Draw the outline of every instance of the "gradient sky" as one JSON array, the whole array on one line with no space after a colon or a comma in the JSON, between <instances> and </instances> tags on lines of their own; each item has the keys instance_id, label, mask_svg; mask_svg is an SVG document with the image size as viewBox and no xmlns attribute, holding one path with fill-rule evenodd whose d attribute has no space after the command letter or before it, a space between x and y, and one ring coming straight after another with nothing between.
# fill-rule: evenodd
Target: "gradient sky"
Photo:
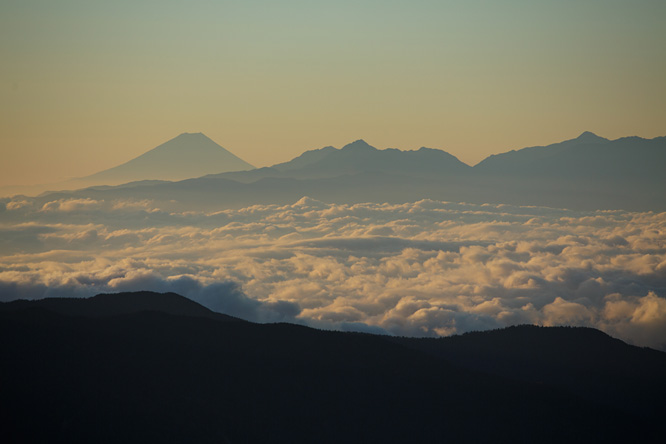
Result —
<instances>
[{"instance_id":1,"label":"gradient sky","mask_svg":"<svg viewBox=\"0 0 666 444\"><path fill-rule=\"evenodd\" d=\"M41 183L85 175L122 163L183 132L201 132L257 167L291 159L306 150L328 145L341 146L360 137L379 148L415 149L424 146L443 149L472 165L490 154L569 139L588 129L609 139L633 135L650 138L666 134L666 3L662 0L565 0L447 1L443 0L377 1L145 1L3 0L0 4L0 185Z\"/></svg>"}]
</instances>

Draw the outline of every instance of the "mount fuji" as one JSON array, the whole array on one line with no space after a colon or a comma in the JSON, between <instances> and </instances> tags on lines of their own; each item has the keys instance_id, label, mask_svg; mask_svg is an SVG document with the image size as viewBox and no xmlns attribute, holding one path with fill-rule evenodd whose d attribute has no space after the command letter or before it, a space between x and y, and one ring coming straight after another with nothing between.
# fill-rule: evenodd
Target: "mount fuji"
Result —
<instances>
[{"instance_id":1,"label":"mount fuji","mask_svg":"<svg viewBox=\"0 0 666 444\"><path fill-rule=\"evenodd\" d=\"M75 180L90 185L116 185L135 181L152 180L167 180L172 181L198 177L208 174L255 169L253 166L219 145L202 133L184 133L127 162L112 168L84 177Z\"/></svg>"}]
</instances>

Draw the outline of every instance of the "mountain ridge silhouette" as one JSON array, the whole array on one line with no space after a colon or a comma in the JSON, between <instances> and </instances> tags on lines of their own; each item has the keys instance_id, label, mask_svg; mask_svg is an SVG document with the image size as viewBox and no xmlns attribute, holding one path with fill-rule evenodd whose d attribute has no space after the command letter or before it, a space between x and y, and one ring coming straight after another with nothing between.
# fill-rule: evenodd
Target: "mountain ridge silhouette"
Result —
<instances>
[{"instance_id":1,"label":"mountain ridge silhouette","mask_svg":"<svg viewBox=\"0 0 666 444\"><path fill-rule=\"evenodd\" d=\"M36 201L42 205L54 198L131 199L148 199L175 211L203 210L210 211L228 208L239 208L256 204L292 204L305 195L330 203L386 202L401 203L427 198L454 202L490 203L564 208L576 210L666 211L666 200L662 191L666 186L666 177L661 170L666 161L666 137L647 139L632 137L608 140L585 131L577 138L546 146L525 148L490 156L472 168L443 150L424 148L413 151L390 149L378 150L360 139L340 149L329 147L305 152L290 161L258 169L212 174L175 182L144 181L112 187L97 187L67 192L44 193Z\"/></svg>"},{"instance_id":2,"label":"mountain ridge silhouette","mask_svg":"<svg viewBox=\"0 0 666 444\"><path fill-rule=\"evenodd\" d=\"M524 326L437 339L411 339L367 334L324 331L291 324L256 324L163 312L159 303L149 310L142 301L158 301L159 295L142 292L114 297L139 300L137 309L107 316L85 315L70 303L65 309L53 309L65 299L55 300L50 307L0 304L0 375L0 412L5 420L4 436L11 442L83 442L102 441L144 442L148 439L206 442L313 442L383 442L399 440L429 442L447 439L458 442L555 442L570 441L603 442L632 439L657 443L663 431L666 353L630 346L592 329ZM73 299L74 304L86 305L83 299Z\"/></svg>"},{"instance_id":3,"label":"mountain ridge silhouette","mask_svg":"<svg viewBox=\"0 0 666 444\"><path fill-rule=\"evenodd\" d=\"M65 315L93 317L125 315L138 313L144 311L155 311L168 314L209 318L221 321L240 321L240 319L212 311L205 307L189 299L175 293L158 293L147 291L115 293L104 293L88 298L48 298L37 300L20 299L0 304L0 310L9 311L32 309L42 309Z\"/></svg>"}]
</instances>

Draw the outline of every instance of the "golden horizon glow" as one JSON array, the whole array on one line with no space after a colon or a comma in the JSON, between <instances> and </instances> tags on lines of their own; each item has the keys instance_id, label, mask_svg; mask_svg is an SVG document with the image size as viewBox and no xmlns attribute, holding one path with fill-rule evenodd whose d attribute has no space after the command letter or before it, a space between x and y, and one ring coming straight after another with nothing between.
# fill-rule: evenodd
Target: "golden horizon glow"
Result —
<instances>
[{"instance_id":1,"label":"golden horizon glow","mask_svg":"<svg viewBox=\"0 0 666 444\"><path fill-rule=\"evenodd\" d=\"M443 149L472 166L490 154L570 139L587 130L610 139L634 135L649 138L666 135L666 58L664 54L666 3L646 0L633 2L489 1L303 2L122 2L93 4L71 0L54 3L41 0L0 5L0 145L2 152L0 185L42 183L83 176L123 163L184 132L201 132L257 168L288 160L307 150L330 145L340 147L361 137L376 148L416 149L422 146Z\"/></svg>"}]
</instances>

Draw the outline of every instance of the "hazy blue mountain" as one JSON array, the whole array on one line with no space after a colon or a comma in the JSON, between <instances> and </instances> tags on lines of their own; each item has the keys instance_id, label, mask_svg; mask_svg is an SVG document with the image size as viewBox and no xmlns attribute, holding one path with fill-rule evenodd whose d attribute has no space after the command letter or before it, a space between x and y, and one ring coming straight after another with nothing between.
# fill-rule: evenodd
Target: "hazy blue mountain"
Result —
<instances>
[{"instance_id":1,"label":"hazy blue mountain","mask_svg":"<svg viewBox=\"0 0 666 444\"><path fill-rule=\"evenodd\" d=\"M321 150L309 151L289 162L276 165L271 167L280 171L297 171L306 169L311 174L315 173L325 176L366 172L379 172L403 174L415 173L428 175L435 174L459 173L468 170L469 166L460 161L454 156L441 150L422 148L417 151L404 151L396 149L379 150L368 144L363 140L358 140L338 150L328 147Z\"/></svg>"},{"instance_id":2,"label":"hazy blue mountain","mask_svg":"<svg viewBox=\"0 0 666 444\"><path fill-rule=\"evenodd\" d=\"M584 145L599 145L610 141L593 133L586 131L577 138L545 146L530 147L489 156L473 167L479 171L500 171L504 173L511 173L522 170L528 167L533 163L542 161L551 157L557 153L561 153L574 148Z\"/></svg>"},{"instance_id":3,"label":"hazy blue mountain","mask_svg":"<svg viewBox=\"0 0 666 444\"><path fill-rule=\"evenodd\" d=\"M666 138L645 139L637 137L629 137L611 140L600 137L590 132L584 132L578 138L547 146L531 147L490 156L475 166L474 171L485 175L537 177L576 178L584 179L589 177L597 179L624 180L628 178L634 179L659 178L663 177L663 167L666 163Z\"/></svg>"},{"instance_id":4,"label":"hazy blue mountain","mask_svg":"<svg viewBox=\"0 0 666 444\"><path fill-rule=\"evenodd\" d=\"M472 168L474 178L471 182L487 189L489 201L521 204L554 206L578 209L619 209L643 211L647 210L666 211L666 175L662 172L666 161L666 137L647 139L632 137L609 140L585 131L578 138L543 147L532 147L491 156Z\"/></svg>"},{"instance_id":5,"label":"hazy blue mountain","mask_svg":"<svg viewBox=\"0 0 666 444\"><path fill-rule=\"evenodd\" d=\"M338 149L329 146L321 149L307 151L290 161L251 171L227 173L218 176L247 183L263 178L274 177L300 179L319 179L367 173L379 173L403 175L417 175L423 177L438 177L449 174L463 174L468 171L470 167L445 151L423 147L415 151L404 151L392 148L380 150L368 144L363 140L358 140Z\"/></svg>"},{"instance_id":6,"label":"hazy blue mountain","mask_svg":"<svg viewBox=\"0 0 666 444\"><path fill-rule=\"evenodd\" d=\"M45 194L35 199L40 206L53 199L88 198L103 200L126 199L151 199L163 209L171 211L200 210L205 211L213 211L226 208L240 208L255 204L291 204L306 196L326 202L337 203L385 202L398 203L419 200L425 198L451 200L458 194L449 194L450 190L458 190L456 183L460 178L447 177L442 180L412 175L370 172L312 179L297 179L286 177L265 177L255 181L246 183L224 177L210 176L176 182L168 182L153 184L139 184L132 186L94 188ZM447 179L451 185L443 185Z\"/></svg>"},{"instance_id":7,"label":"hazy blue mountain","mask_svg":"<svg viewBox=\"0 0 666 444\"><path fill-rule=\"evenodd\" d=\"M104 185L116 185L134 181L155 180L181 180L213 173L254 169L254 167L222 147L201 133L184 133L123 164L80 179L83 182Z\"/></svg>"},{"instance_id":8,"label":"hazy blue mountain","mask_svg":"<svg viewBox=\"0 0 666 444\"><path fill-rule=\"evenodd\" d=\"M286 171L300 169L319 162L335 152L339 151L336 147L328 146L323 148L307 151L290 161L274 165L273 168L279 171Z\"/></svg>"},{"instance_id":9,"label":"hazy blue mountain","mask_svg":"<svg viewBox=\"0 0 666 444\"><path fill-rule=\"evenodd\" d=\"M98 186L72 192L51 193L38 199L46 201L52 198L73 196L100 199L119 199L128 198L157 200L163 208L174 210L212 210L224 208L242 207L254 204L292 204L305 195L327 202L352 203L371 201L401 202L426 198L447 198L447 193L442 194L442 184L448 181L452 184L445 189L456 189L456 184L471 168L453 156L441 150L422 148L416 151L403 151L395 149L378 150L361 139L338 149L331 147L308 151L290 161L267 168L207 175L202 177L175 182L139 181L118 186Z\"/></svg>"},{"instance_id":10,"label":"hazy blue mountain","mask_svg":"<svg viewBox=\"0 0 666 444\"><path fill-rule=\"evenodd\" d=\"M470 167L444 151L424 148L416 151L378 150L360 139L340 149L329 147L306 152L293 160L267 168L217 174L175 182L143 181L116 187L104 187L52 194L38 198L44 203L56 197L89 197L98 199L137 198L160 201L164 208L175 210L199 209L208 211L259 204L291 204L306 195L315 199L335 203L380 202L399 203L427 198L445 201L545 206L581 210L616 209L636 211L666 211L666 175L661 171L666 163L666 137L644 139L636 137L608 140L587 132L575 139L543 147L532 147L489 157L474 167Z\"/></svg>"},{"instance_id":11,"label":"hazy blue mountain","mask_svg":"<svg viewBox=\"0 0 666 444\"><path fill-rule=\"evenodd\" d=\"M408 339L367 334L326 331L288 324L258 324L211 318L208 311L175 294L164 295L144 292L104 296L104 305L110 313L89 312L91 304L82 299L43 300L22 306L0 303L0 394L0 411L4 420L3 436L7 442L296 442L512 442L659 442L663 435L666 353L627 345L593 329L525 326L438 339ZM187 307L187 314L173 313L175 307Z\"/></svg>"}]
</instances>

